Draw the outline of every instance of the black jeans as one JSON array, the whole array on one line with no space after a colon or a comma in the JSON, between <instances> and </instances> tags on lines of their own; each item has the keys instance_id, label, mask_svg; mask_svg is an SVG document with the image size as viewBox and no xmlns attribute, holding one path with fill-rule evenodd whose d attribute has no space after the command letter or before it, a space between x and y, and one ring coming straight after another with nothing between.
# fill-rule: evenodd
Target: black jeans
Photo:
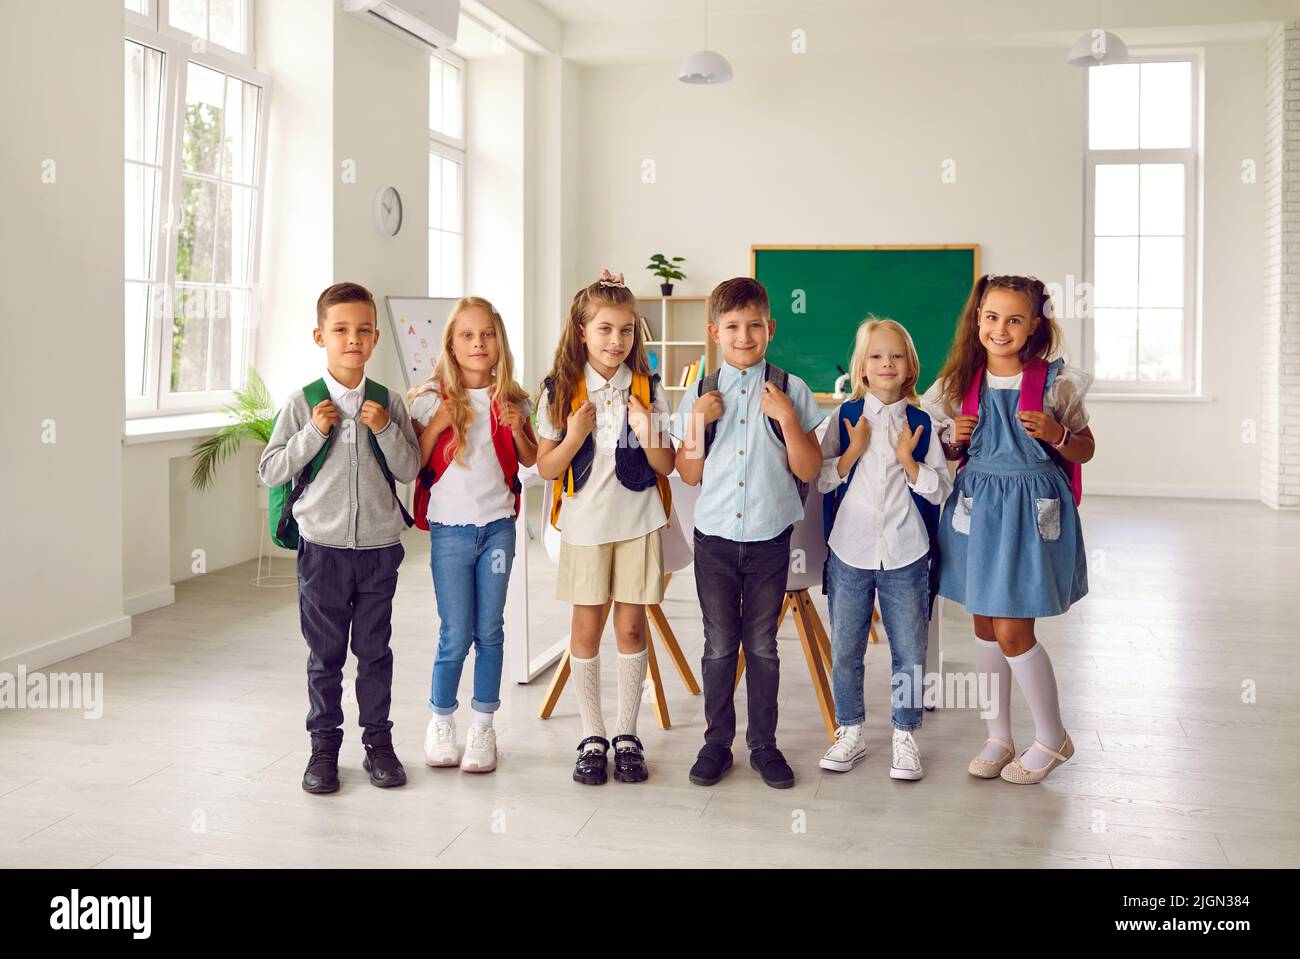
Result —
<instances>
[{"instance_id":1,"label":"black jeans","mask_svg":"<svg viewBox=\"0 0 1300 959\"><path fill-rule=\"evenodd\" d=\"M705 643L702 665L706 723L705 742L730 747L737 733L733 691L739 651L743 645L746 659L745 679L748 715L746 742L750 750L775 744L779 682L779 662L776 643L777 621L785 595L789 560L789 544L793 526L769 541L740 542L696 532L694 538L694 568L704 627Z\"/></svg>"},{"instance_id":2,"label":"black jeans","mask_svg":"<svg viewBox=\"0 0 1300 959\"><path fill-rule=\"evenodd\" d=\"M405 549L399 544L373 549L333 548L300 540L297 562L301 627L309 649L307 664L309 706L306 727L312 738L342 743L342 673L350 641L357 662L356 695L364 745L392 745L390 713L393 657L390 647L392 602Z\"/></svg>"}]
</instances>

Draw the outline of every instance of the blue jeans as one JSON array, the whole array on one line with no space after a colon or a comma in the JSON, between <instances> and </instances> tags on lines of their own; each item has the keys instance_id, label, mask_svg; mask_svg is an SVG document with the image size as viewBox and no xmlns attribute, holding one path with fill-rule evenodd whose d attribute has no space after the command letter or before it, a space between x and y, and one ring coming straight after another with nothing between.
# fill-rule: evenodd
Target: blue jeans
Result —
<instances>
[{"instance_id":1,"label":"blue jeans","mask_svg":"<svg viewBox=\"0 0 1300 959\"><path fill-rule=\"evenodd\" d=\"M484 713L498 710L503 658L504 630L504 609L515 548L515 519L506 517L483 526L430 524L431 568L440 623L439 641L432 676L430 705L435 713L449 715L458 708L457 692L463 668L471 643L475 649L473 709Z\"/></svg>"},{"instance_id":2,"label":"blue jeans","mask_svg":"<svg viewBox=\"0 0 1300 959\"><path fill-rule=\"evenodd\" d=\"M891 685L892 723L895 729L910 731L921 727L929 612L928 555L906 566L891 570L862 570L843 563L831 550L827 568L829 613L831 618L832 680L837 725L845 726L865 723L864 686L864 661L877 589L880 595L881 615L890 645L892 672Z\"/></svg>"}]
</instances>

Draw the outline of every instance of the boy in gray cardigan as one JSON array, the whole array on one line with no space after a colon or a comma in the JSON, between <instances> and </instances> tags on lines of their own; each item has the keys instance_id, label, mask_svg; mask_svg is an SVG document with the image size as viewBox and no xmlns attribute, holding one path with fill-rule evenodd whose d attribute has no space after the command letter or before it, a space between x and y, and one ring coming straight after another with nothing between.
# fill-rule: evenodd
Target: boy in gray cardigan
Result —
<instances>
[{"instance_id":1,"label":"boy in gray cardigan","mask_svg":"<svg viewBox=\"0 0 1300 959\"><path fill-rule=\"evenodd\" d=\"M297 559L301 627L309 649L307 672L310 707L306 724L313 750L301 786L310 793L330 793L339 789L337 762L342 738L342 672L350 640L357 661L356 696L366 755L363 766L376 787L401 786L407 777L392 748L390 711L393 656L390 649L392 601L404 552L399 537L410 521L396 494L395 482L413 482L419 470L419 448L401 394L388 393L385 406L371 398L387 391L365 378L365 365L380 338L374 300L368 289L354 283L340 283L327 288L318 299L314 341L326 351L326 372L322 378L329 395L311 408L300 388L284 404L259 465L260 478L269 486L302 482L315 455L328 443L330 448L317 473L290 506L300 534ZM373 451L370 433L382 454L387 472Z\"/></svg>"}]
</instances>

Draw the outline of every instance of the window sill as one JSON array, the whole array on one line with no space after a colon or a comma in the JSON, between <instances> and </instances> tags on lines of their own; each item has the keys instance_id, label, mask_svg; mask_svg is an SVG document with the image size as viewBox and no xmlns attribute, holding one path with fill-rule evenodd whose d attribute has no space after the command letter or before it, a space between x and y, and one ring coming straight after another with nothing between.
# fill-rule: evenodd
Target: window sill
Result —
<instances>
[{"instance_id":1,"label":"window sill","mask_svg":"<svg viewBox=\"0 0 1300 959\"><path fill-rule=\"evenodd\" d=\"M229 414L222 412L205 412L189 414L144 417L126 420L122 444L129 446L148 443L209 436L233 421Z\"/></svg>"},{"instance_id":2,"label":"window sill","mask_svg":"<svg viewBox=\"0 0 1300 959\"><path fill-rule=\"evenodd\" d=\"M1166 403L1211 403L1215 401L1214 397L1199 393L1191 394L1126 393L1110 393L1091 391L1086 395L1086 402L1090 405L1096 402L1126 402L1143 403L1147 402Z\"/></svg>"}]
</instances>

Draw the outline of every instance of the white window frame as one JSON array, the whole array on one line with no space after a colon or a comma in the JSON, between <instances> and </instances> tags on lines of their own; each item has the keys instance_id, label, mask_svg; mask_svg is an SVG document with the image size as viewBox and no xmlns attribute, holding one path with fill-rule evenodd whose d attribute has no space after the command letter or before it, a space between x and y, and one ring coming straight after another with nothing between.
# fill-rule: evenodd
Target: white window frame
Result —
<instances>
[{"instance_id":1,"label":"white window frame","mask_svg":"<svg viewBox=\"0 0 1300 959\"><path fill-rule=\"evenodd\" d=\"M462 136L457 138L429 129L429 154L456 161L460 167L457 204L459 233L462 239L461 274L458 289L464 291L467 265L468 244L466 234L466 222L465 199L467 195L466 131L468 120L466 113L466 96L467 76L465 60L453 53L440 49L430 54L431 59L438 59L459 68L461 81L459 89ZM434 229L442 230L428 222L428 203L425 211L426 223L426 238L431 241Z\"/></svg>"},{"instance_id":2,"label":"white window frame","mask_svg":"<svg viewBox=\"0 0 1300 959\"><path fill-rule=\"evenodd\" d=\"M1198 49L1148 50L1131 57L1128 63L1191 62L1189 147L1168 149L1141 148L1117 150L1094 150L1089 148L1089 71L1084 69L1084 130L1085 164L1084 203L1084 280L1095 290L1095 178L1097 165L1175 163L1185 165L1184 250L1183 379L1165 382L1094 380L1091 395L1142 398L1198 396L1201 379L1201 259L1202 241L1201 218L1203 135L1203 52ZM1096 340L1094 304L1083 318L1082 333L1085 370L1095 373Z\"/></svg>"},{"instance_id":3,"label":"white window frame","mask_svg":"<svg viewBox=\"0 0 1300 959\"><path fill-rule=\"evenodd\" d=\"M256 0L246 0L247 5L244 27L244 54L214 42L200 38L170 25L170 0L146 0L147 12L143 15L124 9L127 25L150 30L156 34L182 41L194 54L211 53L234 60L251 69L255 66L254 29ZM201 40L206 50L198 51L194 49L195 40Z\"/></svg>"},{"instance_id":4,"label":"white window frame","mask_svg":"<svg viewBox=\"0 0 1300 959\"><path fill-rule=\"evenodd\" d=\"M166 22L168 0L149 0L149 17L142 17L126 10L125 39L163 52L163 98L159 219L151 267L154 279L147 329L144 395L124 397L126 419L217 410L234 401L234 389L171 393L169 386L171 374L171 317L158 311L175 309L176 234L170 225L179 219L179 185L182 175L182 151L178 145L183 121L188 62L193 62L217 70L261 88L255 158L253 221L250 255L250 320L244 332L244 361L242 369L232 371L232 379L242 385L248 369L254 367L262 238L268 118L270 114L271 78L252 67L251 39L255 0L248 0L246 23L250 53L242 56L218 44L206 43L197 52L191 35L174 29L156 29Z\"/></svg>"}]
</instances>

